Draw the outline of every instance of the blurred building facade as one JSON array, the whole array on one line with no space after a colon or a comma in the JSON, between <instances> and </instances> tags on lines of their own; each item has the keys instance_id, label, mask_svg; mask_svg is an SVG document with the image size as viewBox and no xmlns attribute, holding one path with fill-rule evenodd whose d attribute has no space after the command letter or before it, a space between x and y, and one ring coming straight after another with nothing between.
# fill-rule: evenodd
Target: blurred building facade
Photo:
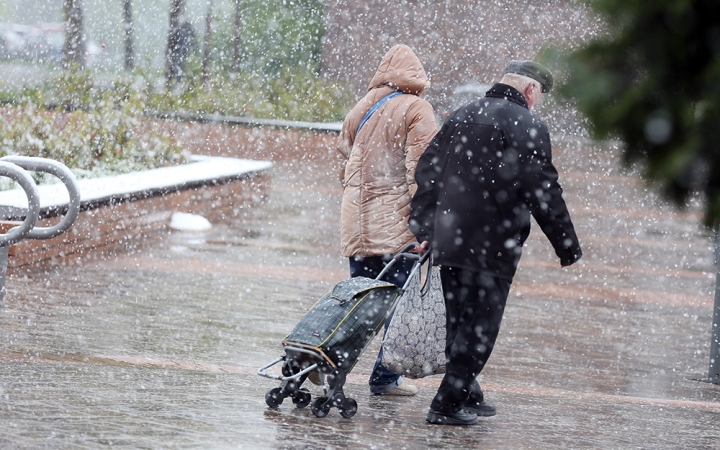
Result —
<instances>
[{"instance_id":1,"label":"blurred building facade","mask_svg":"<svg viewBox=\"0 0 720 450\"><path fill-rule=\"evenodd\" d=\"M417 53L433 83L426 96L442 116L453 106L453 91L496 81L501 76L505 63L512 59L535 59L546 46L573 47L586 40L602 28L597 18L592 18L588 10L573 0L404 0L390 3L383 0L327 0L325 11L325 35L323 44L322 71L326 76L347 81L358 96L364 94L382 56L391 46L401 43L409 45Z\"/></svg>"}]
</instances>

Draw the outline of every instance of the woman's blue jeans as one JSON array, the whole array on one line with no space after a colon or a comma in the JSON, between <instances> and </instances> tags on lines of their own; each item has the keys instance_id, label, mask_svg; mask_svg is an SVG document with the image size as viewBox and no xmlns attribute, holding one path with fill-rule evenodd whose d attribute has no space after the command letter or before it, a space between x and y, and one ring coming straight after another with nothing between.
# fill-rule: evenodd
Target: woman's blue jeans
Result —
<instances>
[{"instance_id":1,"label":"woman's blue jeans","mask_svg":"<svg viewBox=\"0 0 720 450\"><path fill-rule=\"evenodd\" d=\"M355 256L349 258L350 270L350 276L353 277L363 276L369 278L376 278L388 262L392 259L393 255L389 254L388 255L367 257ZM401 376L383 367L381 363L382 357L382 347L377 358L369 380L370 390L373 393L380 394L388 391L396 387L400 384ZM413 267L414 261L402 258L395 262L387 274L383 275L384 280L392 283L399 287L403 286ZM384 326L384 330L386 331L392 317L392 315L387 317Z\"/></svg>"}]
</instances>

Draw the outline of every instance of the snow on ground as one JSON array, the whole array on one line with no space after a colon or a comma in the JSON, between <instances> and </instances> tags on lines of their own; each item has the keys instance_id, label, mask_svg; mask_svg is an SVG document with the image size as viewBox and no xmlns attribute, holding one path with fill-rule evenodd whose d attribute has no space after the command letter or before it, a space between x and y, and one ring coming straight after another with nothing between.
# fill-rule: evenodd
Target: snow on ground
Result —
<instances>
[{"instance_id":1,"label":"snow on ground","mask_svg":"<svg viewBox=\"0 0 720 450\"><path fill-rule=\"evenodd\" d=\"M182 231L206 231L212 229L212 224L207 219L202 216L194 214L181 212L174 212L169 225L171 229Z\"/></svg>"}]
</instances>

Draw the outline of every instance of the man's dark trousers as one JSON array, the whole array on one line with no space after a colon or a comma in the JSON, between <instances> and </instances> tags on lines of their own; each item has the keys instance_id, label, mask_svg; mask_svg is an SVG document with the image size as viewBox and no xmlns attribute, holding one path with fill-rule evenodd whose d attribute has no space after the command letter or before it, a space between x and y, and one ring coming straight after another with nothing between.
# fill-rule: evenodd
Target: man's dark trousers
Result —
<instances>
[{"instance_id":1,"label":"man's dark trousers","mask_svg":"<svg viewBox=\"0 0 720 450\"><path fill-rule=\"evenodd\" d=\"M447 314L446 373L431 406L433 410L444 412L458 412L467 401L483 401L483 396L476 379L489 358L498 335L503 314L509 292L511 281L456 267L442 266L441 276Z\"/></svg>"}]
</instances>

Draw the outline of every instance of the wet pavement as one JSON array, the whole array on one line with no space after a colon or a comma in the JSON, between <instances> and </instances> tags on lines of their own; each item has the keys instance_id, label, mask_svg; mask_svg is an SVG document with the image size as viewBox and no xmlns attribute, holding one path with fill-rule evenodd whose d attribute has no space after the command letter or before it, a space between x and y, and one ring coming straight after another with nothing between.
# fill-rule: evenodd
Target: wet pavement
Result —
<instances>
[{"instance_id":1,"label":"wet pavement","mask_svg":"<svg viewBox=\"0 0 720 450\"><path fill-rule=\"evenodd\" d=\"M115 255L54 268L11 274L0 325L0 448L266 448L270 449L331 448L475 448L720 449L720 386L707 382L715 270L711 237L698 226L701 216L696 206L680 213L659 201L634 175L616 167L617 152L610 146L593 145L575 138L556 138L554 156L585 255L577 266L561 269L547 240L534 227L512 288L498 343L480 382L499 414L470 427L428 426L424 418L440 377L412 381L421 388L417 397L370 396L366 382L380 342L375 340L349 377L345 391L359 403L356 416L344 420L334 408L326 418L316 418L308 408L296 409L288 399L277 410L266 407L264 394L279 383L256 375L257 369L282 354L280 343L307 309L347 273L347 263L339 255L338 235L340 192L330 158L298 159L269 152L264 156L275 161L270 197L263 205L247 206L241 217L215 224L210 232L172 232L136 243ZM308 385L314 397L322 393L317 386Z\"/></svg>"}]
</instances>

